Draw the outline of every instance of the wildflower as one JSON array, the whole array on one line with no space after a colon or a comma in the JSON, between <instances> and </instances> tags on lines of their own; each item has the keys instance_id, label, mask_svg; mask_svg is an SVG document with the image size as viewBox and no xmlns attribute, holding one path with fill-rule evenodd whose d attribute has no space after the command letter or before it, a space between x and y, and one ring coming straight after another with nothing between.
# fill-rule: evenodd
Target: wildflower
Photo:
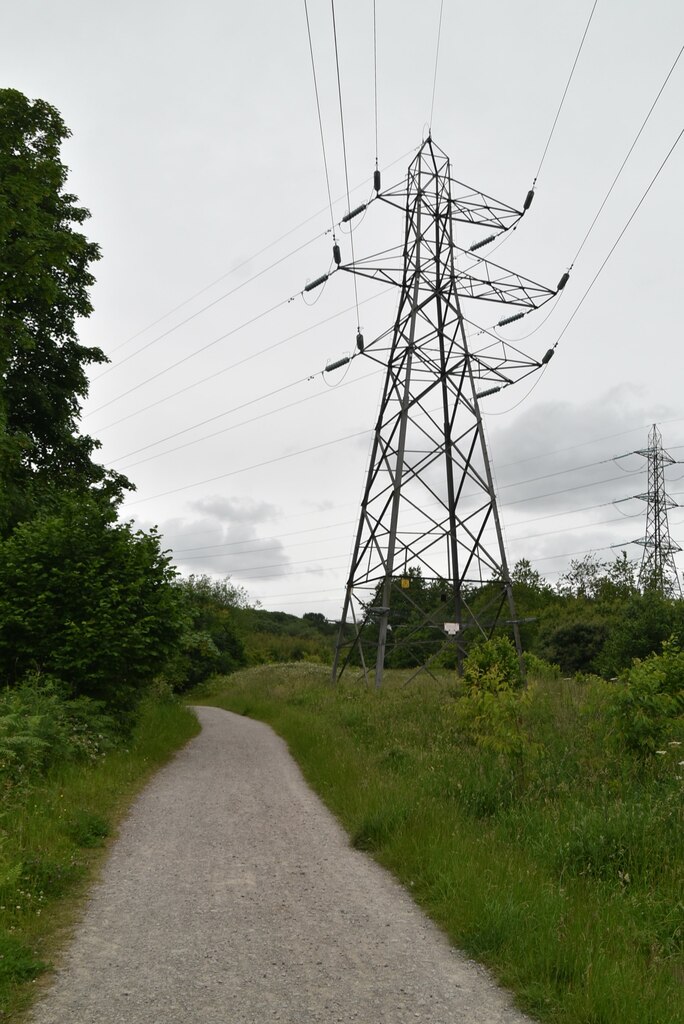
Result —
<instances>
[{"instance_id":1,"label":"wildflower","mask_svg":"<svg viewBox=\"0 0 684 1024\"><path fill-rule=\"evenodd\" d=\"M669 741L668 746L676 747L681 746L681 741L672 740L674 741Z\"/></svg>"},{"instance_id":2,"label":"wildflower","mask_svg":"<svg viewBox=\"0 0 684 1024\"><path fill-rule=\"evenodd\" d=\"M656 750L655 753L657 755L666 755L667 751L663 750Z\"/></svg>"}]
</instances>

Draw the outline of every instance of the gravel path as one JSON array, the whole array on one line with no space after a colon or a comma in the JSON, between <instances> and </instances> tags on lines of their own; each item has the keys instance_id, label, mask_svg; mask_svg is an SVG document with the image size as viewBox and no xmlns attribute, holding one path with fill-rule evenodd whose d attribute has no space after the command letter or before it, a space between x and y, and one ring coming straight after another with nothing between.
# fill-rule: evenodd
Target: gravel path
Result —
<instances>
[{"instance_id":1,"label":"gravel path","mask_svg":"<svg viewBox=\"0 0 684 1024\"><path fill-rule=\"evenodd\" d=\"M54 982L30 1018L36 1024L237 1024L363 1022L367 1024L523 1024L526 1020L482 969L455 952L392 878L363 854L351 848L343 831L303 780L284 743L266 725L214 708L197 708L203 731L145 788L125 822L86 909L85 916Z\"/></svg>"}]
</instances>

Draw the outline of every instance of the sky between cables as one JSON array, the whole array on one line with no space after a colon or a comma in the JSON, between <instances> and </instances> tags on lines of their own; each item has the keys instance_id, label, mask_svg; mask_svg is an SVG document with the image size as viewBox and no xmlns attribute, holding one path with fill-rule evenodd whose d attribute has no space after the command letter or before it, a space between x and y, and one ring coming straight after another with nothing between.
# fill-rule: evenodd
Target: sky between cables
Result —
<instances>
[{"instance_id":1,"label":"sky between cables","mask_svg":"<svg viewBox=\"0 0 684 1024\"><path fill-rule=\"evenodd\" d=\"M183 570L229 573L264 602L286 600L291 611L324 610L333 616L341 598L351 533L332 524L356 517L380 382L358 358L345 377L319 376L326 363L354 351L358 319L365 338L379 337L393 321L396 299L359 280L359 313L348 276L332 275L311 310L299 298L262 316L332 266L332 225L370 196L375 159L406 155L382 180L399 180L430 119L435 141L452 157L452 175L516 205L524 200L575 64L542 166L533 207L493 260L553 286L569 265L684 39L682 5L662 0L657 19L634 0L603 0L560 6L532 0L475 5L426 0L418 26L415 4L364 0L335 5L339 70L338 80L330 0L307 0L322 117L318 122L303 0L273 4L266 22L255 8L198 0L191 13L179 0L141 5L124 0L115 8L64 0L59 11L43 10L38 33L29 3L7 9L0 52L9 84L55 103L74 132L64 157L72 172L69 187L94 214L86 233L102 244L93 318L82 326L82 339L111 353L113 364L93 385L84 428L103 440L102 461L129 467L138 488L129 509L143 525L158 521ZM590 289L538 387L516 411L487 421L512 557L538 557L549 576L563 568L554 556L622 541L639 519L610 523L611 507L589 509L645 488L638 475L609 483L601 467L570 470L644 445L651 422L660 422L666 447L682 436L665 422L681 415L674 328L682 269L680 248L682 147L676 148L593 287L595 275L681 128L682 62L675 67L577 260L568 289L544 325L530 317L509 334L540 354L555 341L581 297ZM376 204L353 223L356 256L401 242L402 223ZM242 557L182 562L183 549L200 542L233 544ZM340 123L341 88L349 180L360 185L347 199ZM587 489L509 505L508 500L585 484ZM486 405L492 415L519 401L513 389ZM547 487L517 482L567 469ZM321 162L321 135L326 144L333 215ZM350 259L351 239L340 227L336 232L344 259ZM491 327L494 318L482 312L471 331ZM623 432L625 437L588 443L576 452L559 450ZM212 478L213 484L178 491L192 481ZM225 476L237 468L262 463L262 469Z\"/></svg>"}]
</instances>

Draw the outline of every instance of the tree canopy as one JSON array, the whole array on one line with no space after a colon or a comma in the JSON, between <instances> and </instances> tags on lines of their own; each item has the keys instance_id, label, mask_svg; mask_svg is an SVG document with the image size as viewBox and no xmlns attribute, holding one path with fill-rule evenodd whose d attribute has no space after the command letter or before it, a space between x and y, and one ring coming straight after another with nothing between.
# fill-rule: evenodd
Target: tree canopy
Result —
<instances>
[{"instance_id":1,"label":"tree canopy","mask_svg":"<svg viewBox=\"0 0 684 1024\"><path fill-rule=\"evenodd\" d=\"M37 491L54 483L101 488L110 499L118 500L129 481L94 463L91 456L100 443L77 431L82 401L88 393L87 366L107 361L100 348L82 346L77 337L76 321L92 313L89 291L95 280L90 267L100 258L100 249L79 230L90 214L66 188L68 170L60 158L60 146L71 135L57 110L44 100L31 101L15 89L1 89L0 94L0 376L0 529L5 532L36 508Z\"/></svg>"},{"instance_id":2,"label":"tree canopy","mask_svg":"<svg viewBox=\"0 0 684 1024\"><path fill-rule=\"evenodd\" d=\"M101 349L80 344L77 322L91 313L92 266L100 257L99 247L79 230L90 214L66 188L68 170L61 158L61 146L70 134L58 111L44 100L31 101L15 89L1 89L0 94L0 681L15 686L28 677L53 681L75 697L83 695L103 701L125 720L140 693L172 653L185 625L181 592L173 585L176 574L154 531L145 533L117 520L117 510L130 481L92 461L100 442L78 432L82 402L88 392L87 368L107 361Z\"/></svg>"}]
</instances>

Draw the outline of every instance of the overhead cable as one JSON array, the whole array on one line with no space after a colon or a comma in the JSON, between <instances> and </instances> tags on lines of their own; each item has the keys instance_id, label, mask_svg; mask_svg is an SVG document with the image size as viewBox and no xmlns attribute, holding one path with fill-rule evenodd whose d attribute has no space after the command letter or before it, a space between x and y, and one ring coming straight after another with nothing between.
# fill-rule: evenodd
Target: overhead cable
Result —
<instances>
[{"instance_id":1,"label":"overhead cable","mask_svg":"<svg viewBox=\"0 0 684 1024\"><path fill-rule=\"evenodd\" d=\"M646 115L602 202L597 211L572 261L572 265L574 265L593 229L624 168L655 108L665 87L684 51L683 45L677 55Z\"/></svg>"},{"instance_id":2,"label":"overhead cable","mask_svg":"<svg viewBox=\"0 0 684 1024\"><path fill-rule=\"evenodd\" d=\"M304 0L304 4L308 38L311 62L318 118L325 174L326 183L333 237L333 242L335 242L335 227L329 174L322 119L318 86L315 64L311 32L307 0Z\"/></svg>"},{"instance_id":3,"label":"overhead cable","mask_svg":"<svg viewBox=\"0 0 684 1024\"><path fill-rule=\"evenodd\" d=\"M177 493L199 486L225 479L241 473L268 466L335 445L351 439L368 435L372 430L362 430L294 452L290 452L261 462L237 469L212 477L181 486L143 498L139 498L126 504L132 505Z\"/></svg>"},{"instance_id":4,"label":"overhead cable","mask_svg":"<svg viewBox=\"0 0 684 1024\"><path fill-rule=\"evenodd\" d=\"M618 236L578 303L570 317L560 333L552 348L556 349L560 341L572 322L597 280L637 213L676 147L684 133L684 129L682 129L662 162Z\"/></svg>"},{"instance_id":5,"label":"overhead cable","mask_svg":"<svg viewBox=\"0 0 684 1024\"><path fill-rule=\"evenodd\" d=\"M341 84L338 43L334 0L331 0L332 19L334 43L337 83L339 105L343 158L348 210L351 215L351 205L346 144ZM360 333L360 327L358 309L358 291L356 275L352 275L357 313L357 332ZM350 217L349 229L352 263L355 263L353 228Z\"/></svg>"},{"instance_id":6,"label":"overhead cable","mask_svg":"<svg viewBox=\"0 0 684 1024\"><path fill-rule=\"evenodd\" d=\"M429 130L432 134L432 124L435 100L438 65L439 53L441 36L444 0L441 0L439 18L436 49L433 80L432 94L429 124Z\"/></svg>"},{"instance_id":7,"label":"overhead cable","mask_svg":"<svg viewBox=\"0 0 684 1024\"><path fill-rule=\"evenodd\" d=\"M296 296L289 296L225 333L191 353L185 356L123 392L94 409L89 410L88 415L92 415L110 406L181 365L234 334L257 322L278 309L293 301Z\"/></svg>"},{"instance_id":8,"label":"overhead cable","mask_svg":"<svg viewBox=\"0 0 684 1024\"><path fill-rule=\"evenodd\" d=\"M569 88L590 26L598 1L599 0L595 0L590 14L578 49L557 111L536 173L534 178L533 187L536 183L546 156L551 141Z\"/></svg>"},{"instance_id":9,"label":"overhead cable","mask_svg":"<svg viewBox=\"0 0 684 1024\"><path fill-rule=\"evenodd\" d=\"M245 280L229 291L223 294L149 341L134 352L124 358L112 364L100 374L93 378L94 383L114 370L119 368L126 363L190 322L200 315L236 293L285 261L298 253L325 235L327 231L319 234L308 240Z\"/></svg>"},{"instance_id":10,"label":"overhead cable","mask_svg":"<svg viewBox=\"0 0 684 1024\"><path fill-rule=\"evenodd\" d=\"M349 306L269 345L247 355L223 368L204 377L144 406L139 409L105 425L97 428L100 433L177 397L209 381L214 381L218 377L246 363L270 352L277 348L322 326L353 310L355 306ZM392 289L388 288L365 299L361 304L372 302L384 295Z\"/></svg>"}]
</instances>

